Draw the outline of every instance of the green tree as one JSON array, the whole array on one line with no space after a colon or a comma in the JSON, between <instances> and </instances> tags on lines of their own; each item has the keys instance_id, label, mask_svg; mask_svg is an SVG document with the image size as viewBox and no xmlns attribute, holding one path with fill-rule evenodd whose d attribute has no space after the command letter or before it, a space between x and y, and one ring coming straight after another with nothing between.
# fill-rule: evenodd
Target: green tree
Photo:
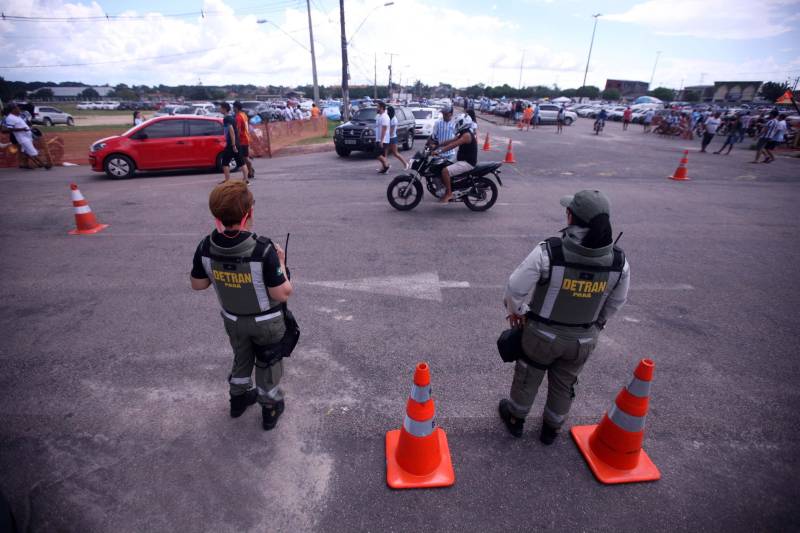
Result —
<instances>
[{"instance_id":1,"label":"green tree","mask_svg":"<svg viewBox=\"0 0 800 533\"><path fill-rule=\"evenodd\" d=\"M82 91L79 95L81 98L89 100L94 99L96 99L100 97L99 93L93 88L92 87L88 87Z\"/></svg>"},{"instance_id":2,"label":"green tree","mask_svg":"<svg viewBox=\"0 0 800 533\"><path fill-rule=\"evenodd\" d=\"M602 92L602 98L609 101L618 101L621 97L620 92L616 89L607 89Z\"/></svg>"},{"instance_id":3,"label":"green tree","mask_svg":"<svg viewBox=\"0 0 800 533\"><path fill-rule=\"evenodd\" d=\"M125 84L118 84L115 88L110 94L110 96L123 100L128 100L130 101L138 99L138 95L131 89Z\"/></svg>"},{"instance_id":4,"label":"green tree","mask_svg":"<svg viewBox=\"0 0 800 533\"><path fill-rule=\"evenodd\" d=\"M589 85L591 86L583 86L577 89L576 94L579 97L596 98L600 95L600 90L598 87Z\"/></svg>"},{"instance_id":5,"label":"green tree","mask_svg":"<svg viewBox=\"0 0 800 533\"><path fill-rule=\"evenodd\" d=\"M45 101L53 98L54 94L52 90L48 88L43 88L36 91L34 95L36 98Z\"/></svg>"},{"instance_id":6,"label":"green tree","mask_svg":"<svg viewBox=\"0 0 800 533\"><path fill-rule=\"evenodd\" d=\"M700 100L700 95L695 91L684 91L683 99L687 102L699 102Z\"/></svg>"},{"instance_id":7,"label":"green tree","mask_svg":"<svg viewBox=\"0 0 800 533\"><path fill-rule=\"evenodd\" d=\"M577 89L571 88L567 89L565 89L560 91L560 95L565 97L572 98L576 97L577 95Z\"/></svg>"},{"instance_id":8,"label":"green tree","mask_svg":"<svg viewBox=\"0 0 800 533\"><path fill-rule=\"evenodd\" d=\"M788 88L788 85L784 83L783 84L774 82L765 82L761 87L760 92L761 96L765 99L770 102L775 102L779 97L783 95Z\"/></svg>"},{"instance_id":9,"label":"green tree","mask_svg":"<svg viewBox=\"0 0 800 533\"><path fill-rule=\"evenodd\" d=\"M649 92L650 96L652 96L661 100L667 102L674 100L675 90L664 87L659 87Z\"/></svg>"}]
</instances>

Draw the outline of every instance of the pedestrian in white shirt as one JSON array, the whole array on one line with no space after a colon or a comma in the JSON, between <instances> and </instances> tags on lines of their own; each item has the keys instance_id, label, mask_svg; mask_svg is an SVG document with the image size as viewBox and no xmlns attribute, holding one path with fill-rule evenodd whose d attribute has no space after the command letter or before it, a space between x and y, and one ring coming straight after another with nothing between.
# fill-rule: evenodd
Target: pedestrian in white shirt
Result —
<instances>
[{"instance_id":1,"label":"pedestrian in white shirt","mask_svg":"<svg viewBox=\"0 0 800 533\"><path fill-rule=\"evenodd\" d=\"M700 153L705 153L707 147L713 139L716 134L716 132L721 123L720 117L720 113L716 111L713 115L706 118L703 124L704 131L701 146Z\"/></svg>"},{"instance_id":2,"label":"pedestrian in white shirt","mask_svg":"<svg viewBox=\"0 0 800 533\"><path fill-rule=\"evenodd\" d=\"M39 153L33 143L33 134L31 128L21 116L21 110L18 105L12 103L3 122L3 127L13 134L19 145L24 158L32 162L37 167L43 167L49 170L53 166L49 163L43 163L38 157ZM23 168L31 168L27 166Z\"/></svg>"},{"instance_id":3,"label":"pedestrian in white shirt","mask_svg":"<svg viewBox=\"0 0 800 533\"><path fill-rule=\"evenodd\" d=\"M390 141L390 119L386 111L386 107L385 103L381 101L377 105L376 124L375 135L378 154L377 158L382 166L377 172L384 175L390 168L387 158Z\"/></svg>"}]
</instances>

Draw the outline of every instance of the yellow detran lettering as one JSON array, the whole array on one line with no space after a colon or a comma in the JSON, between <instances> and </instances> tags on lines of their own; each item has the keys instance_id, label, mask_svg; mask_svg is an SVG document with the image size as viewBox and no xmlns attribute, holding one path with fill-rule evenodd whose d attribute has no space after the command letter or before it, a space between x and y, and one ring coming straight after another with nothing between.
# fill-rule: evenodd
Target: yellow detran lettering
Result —
<instances>
[{"instance_id":1,"label":"yellow detran lettering","mask_svg":"<svg viewBox=\"0 0 800 533\"><path fill-rule=\"evenodd\" d=\"M252 277L251 273L244 273L243 276L243 283L252 283Z\"/></svg>"},{"instance_id":2,"label":"yellow detran lettering","mask_svg":"<svg viewBox=\"0 0 800 533\"><path fill-rule=\"evenodd\" d=\"M569 278L565 278L564 280L563 278L562 289L565 290L570 290L570 284L571 280Z\"/></svg>"}]
</instances>

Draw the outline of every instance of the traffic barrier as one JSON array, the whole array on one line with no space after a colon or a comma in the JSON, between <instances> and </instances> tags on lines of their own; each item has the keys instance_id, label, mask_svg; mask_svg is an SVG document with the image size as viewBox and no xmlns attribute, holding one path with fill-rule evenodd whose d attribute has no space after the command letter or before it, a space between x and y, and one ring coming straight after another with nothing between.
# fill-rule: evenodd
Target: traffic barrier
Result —
<instances>
[{"instance_id":1,"label":"traffic barrier","mask_svg":"<svg viewBox=\"0 0 800 533\"><path fill-rule=\"evenodd\" d=\"M434 426L435 410L434 401L431 396L429 364L422 362L417 365L414 374L412 390L406 406L406 415L401 429L387 431L385 444L387 472L387 483L390 487L398 489L443 487L455 484L455 478L447 438L443 429Z\"/></svg>"},{"instance_id":2,"label":"traffic barrier","mask_svg":"<svg viewBox=\"0 0 800 533\"><path fill-rule=\"evenodd\" d=\"M688 154L688 150L684 150L682 159L680 160L679 165L673 175L668 178L679 181L691 180L687 175Z\"/></svg>"},{"instance_id":3,"label":"traffic barrier","mask_svg":"<svg viewBox=\"0 0 800 533\"><path fill-rule=\"evenodd\" d=\"M89 206L88 202L81 192L76 184L72 183L70 186L71 190L71 197L74 209L76 224L76 229L68 231L69 235L95 234L110 226L107 224L99 224Z\"/></svg>"},{"instance_id":4,"label":"traffic barrier","mask_svg":"<svg viewBox=\"0 0 800 533\"><path fill-rule=\"evenodd\" d=\"M485 138L485 141L482 148L483 151L490 151L491 149L489 134L488 131Z\"/></svg>"},{"instance_id":5,"label":"traffic barrier","mask_svg":"<svg viewBox=\"0 0 800 533\"><path fill-rule=\"evenodd\" d=\"M614 484L659 480L661 473L642 448L645 420L648 409L649 393L655 365L652 360L642 358L634 372L634 377L628 386L620 391L616 398L615 403L603 417L598 425L576 426L571 428L571 433L577 445L596 477L603 483Z\"/></svg>"},{"instance_id":6,"label":"traffic barrier","mask_svg":"<svg viewBox=\"0 0 800 533\"><path fill-rule=\"evenodd\" d=\"M506 152L504 163L511 164L516 163L515 159L514 158L512 147L512 142L513 142L510 138L509 141L507 150L507 154Z\"/></svg>"}]
</instances>

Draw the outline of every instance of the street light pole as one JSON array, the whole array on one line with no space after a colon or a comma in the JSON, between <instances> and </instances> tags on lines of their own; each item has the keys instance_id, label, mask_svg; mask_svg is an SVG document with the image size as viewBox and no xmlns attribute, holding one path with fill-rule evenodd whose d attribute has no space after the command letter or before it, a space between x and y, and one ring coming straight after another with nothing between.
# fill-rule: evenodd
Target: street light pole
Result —
<instances>
[{"instance_id":1,"label":"street light pole","mask_svg":"<svg viewBox=\"0 0 800 533\"><path fill-rule=\"evenodd\" d=\"M653 81L660 55L662 53L661 51L657 51L655 60L649 83L649 85L652 85ZM649 89L652 90L652 88Z\"/></svg>"},{"instance_id":2,"label":"street light pole","mask_svg":"<svg viewBox=\"0 0 800 533\"><path fill-rule=\"evenodd\" d=\"M343 110L342 115L345 122L349 120L350 116L349 109L349 92L348 69L347 42L345 26L345 21L344 0L339 0L340 8L341 47L342 57L342 100Z\"/></svg>"},{"instance_id":3,"label":"street light pole","mask_svg":"<svg viewBox=\"0 0 800 533\"><path fill-rule=\"evenodd\" d=\"M314 102L318 107L319 103L319 88L318 83L316 63L314 42L312 24L310 5L310 0L306 0L307 6L308 20L310 44L310 49L312 64L313 88L313 98Z\"/></svg>"},{"instance_id":4,"label":"street light pole","mask_svg":"<svg viewBox=\"0 0 800 533\"><path fill-rule=\"evenodd\" d=\"M591 56L595 35L598 19L602 14L598 13L591 16L595 18L591 41L590 42L590 46L588 54L586 67L582 86L586 87L586 82Z\"/></svg>"}]
</instances>

